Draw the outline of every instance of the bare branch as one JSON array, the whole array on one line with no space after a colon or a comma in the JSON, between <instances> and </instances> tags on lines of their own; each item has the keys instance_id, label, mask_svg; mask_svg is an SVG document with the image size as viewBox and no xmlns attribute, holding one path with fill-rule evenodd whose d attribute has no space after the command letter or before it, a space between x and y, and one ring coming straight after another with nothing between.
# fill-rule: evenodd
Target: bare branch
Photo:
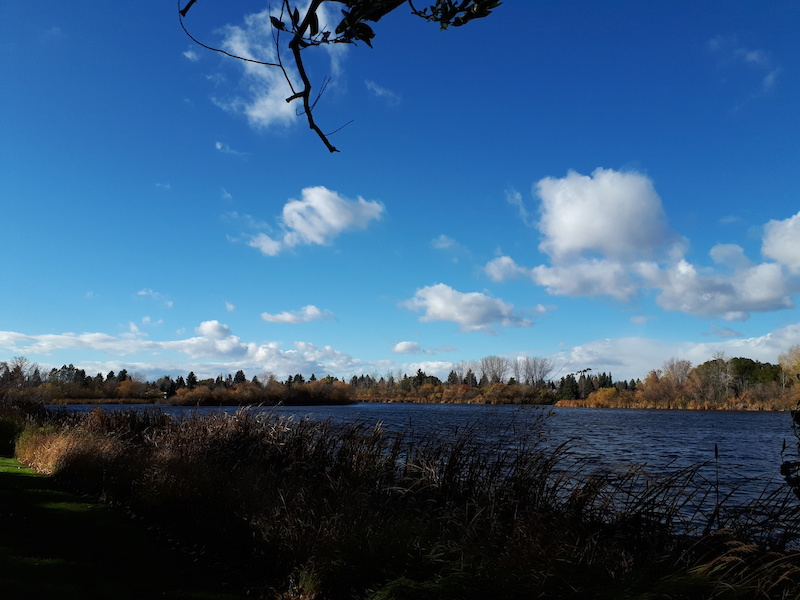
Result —
<instances>
[{"instance_id":1,"label":"bare branch","mask_svg":"<svg viewBox=\"0 0 800 600\"><path fill-rule=\"evenodd\" d=\"M286 100L287 104L300 99L303 108L297 111L298 116L304 113L310 129L314 131L331 153L339 150L329 142L329 136L347 126L351 121L330 133L324 133L316 123L313 112L326 89L330 79L323 80L318 93L312 102L312 85L303 61L302 51L308 48L334 43L355 44L361 40L371 47L375 34L367 22L376 22L407 2L412 14L429 21L438 22L443 29L449 26L461 26L474 19L485 17L501 3L497 0L441 0L419 11L410 0L351 0L344 2L346 10L342 10L343 18L335 28L324 25L321 29L318 12L325 0L311 0L302 18L294 0L280 0L280 17L270 15L277 62L266 62L233 54L222 49L213 47L199 41L189 32L183 20L197 0L189 0L184 8L180 8L181 0L177 0L180 25L188 37L199 46L235 59L261 65L279 68L292 93ZM288 48L291 52L302 87L297 89L285 65L281 45L282 33L292 36L284 48Z\"/></svg>"},{"instance_id":2,"label":"bare branch","mask_svg":"<svg viewBox=\"0 0 800 600\"><path fill-rule=\"evenodd\" d=\"M220 53L229 57L248 62L268 66L280 67L280 64L266 62L244 57L230 53L224 50L210 46L198 40L189 32L184 23L183 19L188 10L197 0L191 0L184 9L178 11L180 24L182 29L191 40L198 45L209 50ZM180 7L180 0L178 0L178 4Z\"/></svg>"}]
</instances>

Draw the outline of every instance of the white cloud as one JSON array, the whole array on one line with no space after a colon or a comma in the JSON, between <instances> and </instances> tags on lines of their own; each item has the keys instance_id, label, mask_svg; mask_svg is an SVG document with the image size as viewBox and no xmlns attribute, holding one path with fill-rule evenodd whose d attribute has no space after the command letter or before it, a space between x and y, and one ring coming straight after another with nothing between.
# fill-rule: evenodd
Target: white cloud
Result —
<instances>
[{"instance_id":1,"label":"white cloud","mask_svg":"<svg viewBox=\"0 0 800 600\"><path fill-rule=\"evenodd\" d=\"M635 315L630 318L630 322L636 325L645 325L654 317L646 315Z\"/></svg>"},{"instance_id":2,"label":"white cloud","mask_svg":"<svg viewBox=\"0 0 800 600\"><path fill-rule=\"evenodd\" d=\"M449 249L458 246L457 242L453 239L449 237L444 234L440 234L438 237L433 239L431 243L433 248L443 250Z\"/></svg>"},{"instance_id":3,"label":"white cloud","mask_svg":"<svg viewBox=\"0 0 800 600\"><path fill-rule=\"evenodd\" d=\"M294 93L285 78L282 70L276 66L268 66L246 61L234 61L242 69L241 94L227 99L214 98L214 102L223 109L245 115L251 126L260 129L276 126L288 126L298 119L298 107L296 102L285 102ZM270 8L247 16L241 25L228 25L222 29L223 37L221 48L234 55L263 63L276 64L278 60L270 19ZM329 71L334 78L341 73L341 61L346 49L343 43L323 46L330 60ZM291 60L290 52L284 52L282 56L284 69L296 89L302 88L296 69ZM316 10L321 23L332 23L334 18L324 5ZM280 10L278 5L271 13L279 17Z\"/></svg>"},{"instance_id":4,"label":"white cloud","mask_svg":"<svg viewBox=\"0 0 800 600\"><path fill-rule=\"evenodd\" d=\"M383 99L389 106L396 106L400 104L400 96L396 93L375 83L374 81L366 80L365 84L367 88L375 97Z\"/></svg>"},{"instance_id":5,"label":"white cloud","mask_svg":"<svg viewBox=\"0 0 800 600\"><path fill-rule=\"evenodd\" d=\"M229 146L229 144L217 141L215 145L216 150L225 154L235 155L240 156L244 155L245 153L235 150Z\"/></svg>"},{"instance_id":6,"label":"white cloud","mask_svg":"<svg viewBox=\"0 0 800 600\"><path fill-rule=\"evenodd\" d=\"M500 256L490 261L484 268L487 275L494 281L498 282L516 278L520 276L530 276L530 270L516 264L514 260L507 256Z\"/></svg>"},{"instance_id":7,"label":"white cloud","mask_svg":"<svg viewBox=\"0 0 800 600\"><path fill-rule=\"evenodd\" d=\"M161 303L168 308L172 308L174 303L173 301L167 298L162 294L151 289L145 288L137 292L137 296L142 297L146 297L150 298L155 301Z\"/></svg>"},{"instance_id":8,"label":"white cloud","mask_svg":"<svg viewBox=\"0 0 800 600\"><path fill-rule=\"evenodd\" d=\"M775 263L765 263L738 270L731 276L723 276L709 272L703 273L685 260L681 260L674 266L660 270L648 283L653 287L661 290L656 302L664 309L683 312L703 317L719 316L728 321L745 321L753 311L763 312L790 308L794 306L781 268Z\"/></svg>"},{"instance_id":9,"label":"white cloud","mask_svg":"<svg viewBox=\"0 0 800 600\"><path fill-rule=\"evenodd\" d=\"M775 86L782 71L780 67L776 65L773 59L768 52L762 49L752 49L741 45L735 36L727 36L717 35L708 42L708 48L719 61L719 66L726 70L737 69L741 70L748 69L753 71L759 78L758 90L754 91L751 96L757 96L767 93Z\"/></svg>"},{"instance_id":10,"label":"white cloud","mask_svg":"<svg viewBox=\"0 0 800 600\"><path fill-rule=\"evenodd\" d=\"M594 340L572 348L552 358L557 368L565 366L559 376L585 368L592 368L593 372L611 372L615 380L637 378L643 379L650 370L660 368L667 359L674 357L691 361L696 366L712 359L716 353L721 352L730 357L746 357L763 362L776 363L778 355L796 343L800 336L800 322L757 337L734 339L728 334L737 334L731 330L720 329L718 335L725 339L706 342L687 341L667 342L655 339L639 337L604 339Z\"/></svg>"},{"instance_id":11,"label":"white cloud","mask_svg":"<svg viewBox=\"0 0 800 600\"><path fill-rule=\"evenodd\" d=\"M622 301L628 301L638 293L638 286L632 279L628 271L627 266L619 262L600 259L580 259L568 264L564 264L551 267L540 265L530 270L530 277L536 284L545 286L548 292L555 295L582 296L594 296L607 295Z\"/></svg>"},{"instance_id":12,"label":"white cloud","mask_svg":"<svg viewBox=\"0 0 800 600\"><path fill-rule=\"evenodd\" d=\"M626 265L618 262L599 259L579 259L569 263L563 262L556 266L539 265L533 268L522 267L508 256L501 256L490 261L483 269L493 281L503 281L523 276L529 278L538 285L545 286L548 292L555 295L586 296L609 295L620 300L627 301L637 293L638 289L631 278Z\"/></svg>"},{"instance_id":13,"label":"white cloud","mask_svg":"<svg viewBox=\"0 0 800 600\"><path fill-rule=\"evenodd\" d=\"M267 256L276 256L282 251L282 244L263 233L258 233L252 237L248 243L248 245L259 250L263 254Z\"/></svg>"},{"instance_id":14,"label":"white cloud","mask_svg":"<svg viewBox=\"0 0 800 600\"><path fill-rule=\"evenodd\" d=\"M225 302L225 307L227 311L231 312L235 310L235 305L228 301Z\"/></svg>"},{"instance_id":15,"label":"white cloud","mask_svg":"<svg viewBox=\"0 0 800 600\"><path fill-rule=\"evenodd\" d=\"M526 207L521 194L516 190L510 189L506 191L506 199L508 203L517 208L520 218L525 225L530 227L535 225L535 220L530 214Z\"/></svg>"},{"instance_id":16,"label":"white cloud","mask_svg":"<svg viewBox=\"0 0 800 600\"><path fill-rule=\"evenodd\" d=\"M788 267L793 274L800 274L800 211L793 216L782 221L770 220L764 227L764 233L762 251L764 255Z\"/></svg>"},{"instance_id":17,"label":"white cloud","mask_svg":"<svg viewBox=\"0 0 800 600\"><path fill-rule=\"evenodd\" d=\"M739 338L743 337L743 334L729 327L721 327L715 324L712 324L707 334L703 335L712 335L716 337L723 338Z\"/></svg>"},{"instance_id":18,"label":"white cloud","mask_svg":"<svg viewBox=\"0 0 800 600\"><path fill-rule=\"evenodd\" d=\"M296 311L287 311L276 314L271 314L265 312L261 314L262 319L268 322L297 324L315 321L333 319L335 318L332 312L325 310L321 310L317 307L313 305L307 305Z\"/></svg>"},{"instance_id":19,"label":"white cloud","mask_svg":"<svg viewBox=\"0 0 800 600\"><path fill-rule=\"evenodd\" d=\"M419 343L410 341L402 341L395 344L391 350L393 353L402 354L418 354L423 352L423 350Z\"/></svg>"},{"instance_id":20,"label":"white cloud","mask_svg":"<svg viewBox=\"0 0 800 600\"><path fill-rule=\"evenodd\" d=\"M280 239L276 239L262 232L252 237L247 244L258 249L267 256L275 256L285 249L301 245L326 245L343 232L368 228L371 221L381 219L385 208L381 203L374 201L367 201L360 197L356 200L349 200L322 186L302 189L302 200L291 200L284 205L281 219L282 235Z\"/></svg>"},{"instance_id":21,"label":"white cloud","mask_svg":"<svg viewBox=\"0 0 800 600\"><path fill-rule=\"evenodd\" d=\"M440 321L450 321L458 324L461 330L467 332L474 331L495 332L494 325L524 327L531 326L531 322L515 313L513 305L478 292L460 293L444 283L418 289L413 297L401 304L405 307L417 311L422 310L424 314L419 320L423 322Z\"/></svg>"},{"instance_id":22,"label":"white cloud","mask_svg":"<svg viewBox=\"0 0 800 600\"><path fill-rule=\"evenodd\" d=\"M710 255L713 261L718 264L729 267L733 269L746 268L752 264L750 260L745 256L743 248L736 244L716 244L710 251Z\"/></svg>"},{"instance_id":23,"label":"white cloud","mask_svg":"<svg viewBox=\"0 0 800 600\"><path fill-rule=\"evenodd\" d=\"M625 173L607 169L597 168L590 177L571 171L562 179L546 178L537 183L536 191L542 202L541 217L538 226L544 238L539 248L557 262L588 254L596 254L617 259L643 258L652 256L677 242L676 236L669 231L660 200L649 178L636 172Z\"/></svg>"},{"instance_id":24,"label":"white cloud","mask_svg":"<svg viewBox=\"0 0 800 600\"><path fill-rule=\"evenodd\" d=\"M193 62L197 62L200 58L198 53L193 49L190 49L182 53L184 57Z\"/></svg>"},{"instance_id":25,"label":"white cloud","mask_svg":"<svg viewBox=\"0 0 800 600\"><path fill-rule=\"evenodd\" d=\"M683 256L688 242L669 228L660 200L648 178L640 174L598 169L589 177L572 172L562 179L544 178L534 187L543 202L537 226L543 237L539 247L550 259L550 265L540 265L530 268L517 264L510 256L500 256L486 263L483 271L496 282L525 276L555 295L580 296L609 296L621 301L629 301L645 291L656 291L658 304L663 308L703 317L721 317L729 321L747 320L751 312L765 312L795 307L790 294L797 293L800 282L788 277L781 265L800 275L800 213L784 221L771 221L764 228L763 255L778 262L753 263L738 244L716 244L708 254L717 267L701 267L691 263Z\"/></svg>"},{"instance_id":26,"label":"white cloud","mask_svg":"<svg viewBox=\"0 0 800 600\"><path fill-rule=\"evenodd\" d=\"M201 378L243 370L250 376L270 371L280 377L295 373L344 376L361 373L394 371L401 366L389 361L362 361L328 345L320 346L307 342L296 342L289 348L283 348L278 341L246 342L235 335L228 326L217 321L205 321L198 326L193 337L167 341L153 341L142 335L135 326L116 336L97 332L32 335L0 330L0 354L25 356L37 362L45 369L63 364L60 356L49 365L46 358L54 354L86 350L108 356L108 360L75 362L76 366L91 373L123 369L145 373L152 381L165 374L185 374L192 369ZM747 338L728 328L711 327L712 334L723 339L706 342L689 341L668 342L639 337L593 340L562 352L552 357L559 375L589 367L595 372L611 372L616 379L644 378L648 371L660 367L667 358L674 357L690 360L695 366L711 359L719 351L731 357L742 356L765 362L775 363L779 354L795 344L800 337L800 323L794 323L760 336ZM445 378L453 363L438 361L402 364L403 371L413 373L420 367L427 373Z\"/></svg>"}]
</instances>

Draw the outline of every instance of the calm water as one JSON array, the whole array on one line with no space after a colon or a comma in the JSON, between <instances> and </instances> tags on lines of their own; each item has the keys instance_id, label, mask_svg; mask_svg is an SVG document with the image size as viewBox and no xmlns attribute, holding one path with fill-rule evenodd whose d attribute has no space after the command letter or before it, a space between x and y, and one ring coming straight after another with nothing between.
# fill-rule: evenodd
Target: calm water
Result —
<instances>
[{"instance_id":1,"label":"calm water","mask_svg":"<svg viewBox=\"0 0 800 600\"><path fill-rule=\"evenodd\" d=\"M759 495L765 488L783 485L778 470L782 460L781 452L785 440L789 453L797 449L789 413L612 409L423 404L364 404L344 406L277 407L262 410L299 419L306 417L344 423L358 421L372 424L380 421L387 430L410 430L422 435L435 429L444 435L474 424L489 438L508 434L510 422L518 432L548 413L544 426L547 438L554 444L569 441L572 454L598 466L615 467L633 464L647 464L649 470L656 472L668 468L683 467L708 462L702 474L712 482L717 476L725 489L740 489L747 495ZM187 414L197 410L202 413L220 411L217 407L186 408L164 407L168 413ZM715 462L715 446L720 460ZM225 408L229 413L236 408Z\"/></svg>"}]
</instances>

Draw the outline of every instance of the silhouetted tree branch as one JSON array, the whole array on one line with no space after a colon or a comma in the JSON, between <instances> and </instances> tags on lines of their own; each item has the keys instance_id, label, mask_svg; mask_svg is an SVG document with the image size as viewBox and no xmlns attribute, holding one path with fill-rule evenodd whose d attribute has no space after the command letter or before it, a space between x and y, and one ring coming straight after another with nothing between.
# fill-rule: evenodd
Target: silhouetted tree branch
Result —
<instances>
[{"instance_id":1,"label":"silhouetted tree branch","mask_svg":"<svg viewBox=\"0 0 800 600\"><path fill-rule=\"evenodd\" d=\"M305 115L310 129L315 132L331 153L339 151L328 138L342 127L330 133L324 133L317 124L313 112L316 104L324 90L328 80L324 80L317 97L312 101L312 85L303 60L303 52L309 48L330 44L341 43L356 44L361 41L371 47L375 34L368 22L376 22L407 2L412 14L430 22L438 23L441 29L462 26L474 19L488 16L501 2L494 0L440 0L420 10L415 7L411 0L312 0L301 16L298 0L281 0L279 14L270 16L277 53L277 63L266 62L236 55L200 42L188 30L183 21L197 0L189 0L183 9L179 9L180 25L192 41L203 47L237 59L280 69L292 92L286 102L300 101L303 109L297 112ZM320 26L319 11L326 2L337 5L341 9L342 19L331 32L327 24ZM300 87L296 90L283 59L282 48L282 34L290 37L284 46L291 53L300 81Z\"/></svg>"}]
</instances>

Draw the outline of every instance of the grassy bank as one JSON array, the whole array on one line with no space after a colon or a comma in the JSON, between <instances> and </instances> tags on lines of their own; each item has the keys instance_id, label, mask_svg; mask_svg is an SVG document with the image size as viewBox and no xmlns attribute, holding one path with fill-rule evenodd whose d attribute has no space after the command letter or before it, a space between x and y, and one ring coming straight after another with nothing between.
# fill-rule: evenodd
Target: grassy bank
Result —
<instances>
[{"instance_id":1,"label":"grassy bank","mask_svg":"<svg viewBox=\"0 0 800 600\"><path fill-rule=\"evenodd\" d=\"M514 444L486 442L475 429L445 438L392 435L378 427L287 420L246 411L174 420L157 411L94 411L83 417L18 406L0 411L0 431L13 432L17 457L60 484L126 507L141 519L157 525L221 576L233 578L255 597L289 599L368 599L373 600L503 598L794 598L800 596L800 556L790 548L800 528L800 517L791 492L764 497L744 508L713 504L714 492L689 469L655 475L640 471L598 471L570 461L564 447L555 448L542 437L541 422L512 424Z\"/></svg>"},{"instance_id":2,"label":"grassy bank","mask_svg":"<svg viewBox=\"0 0 800 600\"><path fill-rule=\"evenodd\" d=\"M87 501L60 488L55 481L21 465L14 459L0 456L0 588L5 598L22 599L131 599L170 598L190 600L234 600L245 596L222 591L219 583L208 579L187 557L171 550L151 535L105 505Z\"/></svg>"}]
</instances>

